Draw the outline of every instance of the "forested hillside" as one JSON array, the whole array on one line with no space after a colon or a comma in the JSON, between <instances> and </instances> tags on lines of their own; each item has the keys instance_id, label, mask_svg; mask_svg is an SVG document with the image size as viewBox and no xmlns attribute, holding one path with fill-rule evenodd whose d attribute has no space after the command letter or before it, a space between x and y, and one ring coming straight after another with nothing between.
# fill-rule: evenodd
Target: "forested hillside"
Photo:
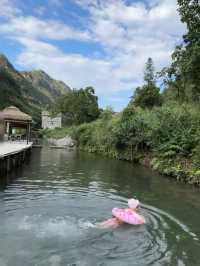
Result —
<instances>
[{"instance_id":1,"label":"forested hillside","mask_svg":"<svg viewBox=\"0 0 200 266\"><path fill-rule=\"evenodd\" d=\"M21 72L22 76L27 80L41 93L47 97L50 102L54 103L55 99L55 97L58 97L67 92L70 91L70 87L65 84L64 82L56 80L50 77L48 74L41 70L36 70L34 71L27 71Z\"/></svg>"},{"instance_id":2,"label":"forested hillside","mask_svg":"<svg viewBox=\"0 0 200 266\"><path fill-rule=\"evenodd\" d=\"M14 105L18 107L25 112L33 116L36 125L40 123L40 114L42 109L47 108L52 105L57 97L70 90L70 88L62 82L51 79L46 73L41 71L27 72L20 72L16 70L4 55L0 55L0 110L10 105Z\"/></svg>"}]
</instances>

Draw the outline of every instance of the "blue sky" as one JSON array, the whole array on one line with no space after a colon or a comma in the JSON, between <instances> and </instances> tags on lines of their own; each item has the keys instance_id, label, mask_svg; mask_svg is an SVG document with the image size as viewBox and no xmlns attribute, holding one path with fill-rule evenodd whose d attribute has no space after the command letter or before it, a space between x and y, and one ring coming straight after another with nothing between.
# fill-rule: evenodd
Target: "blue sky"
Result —
<instances>
[{"instance_id":1,"label":"blue sky","mask_svg":"<svg viewBox=\"0 0 200 266\"><path fill-rule=\"evenodd\" d=\"M24 70L42 69L54 78L62 80L72 88L79 88L89 86L95 87L101 107L112 106L116 111L120 111L128 102L130 97L137 86L142 84L144 66L148 57L152 57L157 71L170 63L171 54L177 44L179 44L185 31L185 27L180 21L175 0L150 0L146 1L134 0L0 0L0 53L5 54L17 69Z\"/></svg>"}]
</instances>

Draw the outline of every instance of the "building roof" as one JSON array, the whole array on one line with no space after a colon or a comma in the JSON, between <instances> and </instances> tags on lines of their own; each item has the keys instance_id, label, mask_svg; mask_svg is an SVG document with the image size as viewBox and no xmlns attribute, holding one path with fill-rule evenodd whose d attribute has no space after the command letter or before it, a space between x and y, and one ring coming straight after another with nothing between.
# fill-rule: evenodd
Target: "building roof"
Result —
<instances>
[{"instance_id":1,"label":"building roof","mask_svg":"<svg viewBox=\"0 0 200 266\"><path fill-rule=\"evenodd\" d=\"M24 113L18 109L18 108L14 106L11 106L4 109L4 110L0 112L0 120L8 120L21 121L30 122L32 121L32 117L25 113Z\"/></svg>"}]
</instances>

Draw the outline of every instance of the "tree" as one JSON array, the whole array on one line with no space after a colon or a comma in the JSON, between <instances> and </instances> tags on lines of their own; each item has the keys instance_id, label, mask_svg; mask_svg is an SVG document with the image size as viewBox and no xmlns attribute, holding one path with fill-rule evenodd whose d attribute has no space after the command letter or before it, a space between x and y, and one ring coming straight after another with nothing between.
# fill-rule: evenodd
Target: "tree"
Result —
<instances>
[{"instance_id":1,"label":"tree","mask_svg":"<svg viewBox=\"0 0 200 266\"><path fill-rule=\"evenodd\" d=\"M173 61L171 67L169 68L169 72L171 76L171 84L174 84L174 88L178 88L178 98L183 101L188 101L199 102L200 100L200 45L200 5L199 0L178 0L179 9L178 9L183 23L186 23L188 31L183 37L183 41L182 45L178 46L172 56Z\"/></svg>"},{"instance_id":2,"label":"tree","mask_svg":"<svg viewBox=\"0 0 200 266\"><path fill-rule=\"evenodd\" d=\"M161 96L159 92L159 89L156 85L153 61L150 57L147 61L144 73L144 78L145 84L141 87L136 88L134 96L132 98L132 102L135 106L139 106L143 108L152 108L152 107L157 105L157 106L161 105Z\"/></svg>"},{"instance_id":3,"label":"tree","mask_svg":"<svg viewBox=\"0 0 200 266\"><path fill-rule=\"evenodd\" d=\"M188 87L187 84L186 77L185 79L185 74L183 75L185 71L183 67L183 64L180 64L181 59L183 63L182 53L181 50L182 50L182 46L177 46L173 54L172 55L172 59L173 61L170 67L166 67L162 69L159 73L157 73L159 78L162 78L163 85L165 86L165 89L162 95L163 95L163 100L166 101L173 100L178 101L181 103L187 100L188 96L186 87Z\"/></svg>"},{"instance_id":4,"label":"tree","mask_svg":"<svg viewBox=\"0 0 200 266\"><path fill-rule=\"evenodd\" d=\"M98 98L95 94L94 88L92 87L87 87L84 89L74 89L68 92L63 96L60 97L57 101L53 109L53 113L57 113L61 112L64 114L65 118L65 123L69 125L74 124L78 125L79 124L86 122L90 122L94 120L99 116L100 112L98 106Z\"/></svg>"},{"instance_id":5,"label":"tree","mask_svg":"<svg viewBox=\"0 0 200 266\"><path fill-rule=\"evenodd\" d=\"M152 58L148 58L147 62L146 63L146 67L144 73L144 80L148 86L155 86L155 77L154 72L155 70Z\"/></svg>"},{"instance_id":6,"label":"tree","mask_svg":"<svg viewBox=\"0 0 200 266\"><path fill-rule=\"evenodd\" d=\"M179 10L179 12L181 16L181 20L182 22L187 24L187 27L188 31L186 35L184 35L184 42L190 46L195 43L200 43L200 1L198 0L178 0Z\"/></svg>"}]
</instances>

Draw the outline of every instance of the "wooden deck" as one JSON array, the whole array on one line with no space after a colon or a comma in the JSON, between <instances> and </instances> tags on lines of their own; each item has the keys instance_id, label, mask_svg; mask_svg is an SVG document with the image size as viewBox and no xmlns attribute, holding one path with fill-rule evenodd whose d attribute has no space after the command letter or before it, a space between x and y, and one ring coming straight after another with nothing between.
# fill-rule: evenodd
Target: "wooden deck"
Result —
<instances>
[{"instance_id":1,"label":"wooden deck","mask_svg":"<svg viewBox=\"0 0 200 266\"><path fill-rule=\"evenodd\" d=\"M23 165L23 163L29 159L31 152L32 147L32 143L31 141L28 145L26 141L22 141L20 142L6 142L0 143L0 178L5 178L9 172Z\"/></svg>"},{"instance_id":2,"label":"wooden deck","mask_svg":"<svg viewBox=\"0 0 200 266\"><path fill-rule=\"evenodd\" d=\"M19 153L23 151L31 148L32 146L32 142L29 142L29 144L26 143L26 141L24 142L6 142L0 143L0 158L2 158Z\"/></svg>"}]
</instances>

